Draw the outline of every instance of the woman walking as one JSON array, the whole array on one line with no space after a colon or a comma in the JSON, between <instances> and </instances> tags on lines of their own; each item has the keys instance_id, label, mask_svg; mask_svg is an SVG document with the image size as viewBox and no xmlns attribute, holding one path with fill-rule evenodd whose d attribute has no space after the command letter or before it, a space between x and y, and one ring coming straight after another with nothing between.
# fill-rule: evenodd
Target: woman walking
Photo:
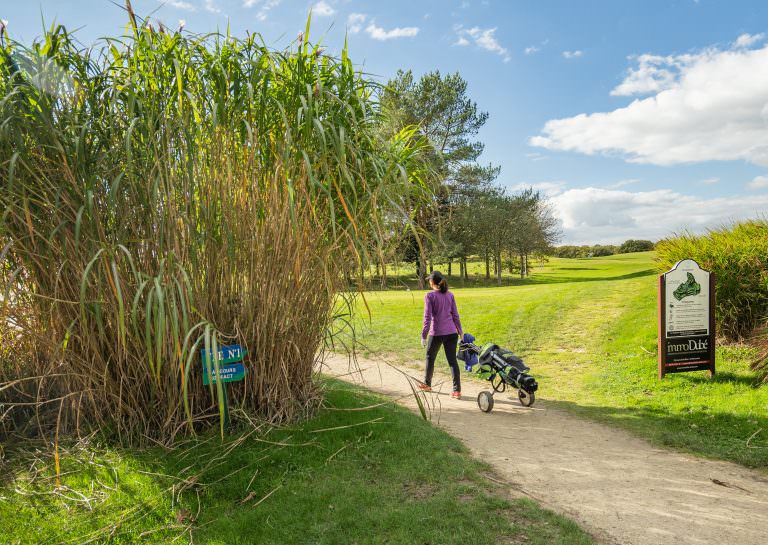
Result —
<instances>
[{"instance_id":1,"label":"woman walking","mask_svg":"<svg viewBox=\"0 0 768 545\"><path fill-rule=\"evenodd\" d=\"M461 398L460 374L457 358L457 343L462 334L462 329L453 293L449 292L446 280L440 272L434 271L427 278L430 284L431 291L426 294L424 301L424 319L421 337L422 346L426 346L426 369L424 382L418 387L425 391L431 391L431 383L434 370L434 361L442 345L447 359L451 368L453 383L452 398Z\"/></svg>"}]
</instances>

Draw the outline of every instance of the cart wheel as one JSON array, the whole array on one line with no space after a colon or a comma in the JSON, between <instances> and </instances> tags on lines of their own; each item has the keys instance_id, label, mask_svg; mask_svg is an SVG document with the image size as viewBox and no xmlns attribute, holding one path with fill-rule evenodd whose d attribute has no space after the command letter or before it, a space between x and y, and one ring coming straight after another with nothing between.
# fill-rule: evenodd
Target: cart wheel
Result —
<instances>
[{"instance_id":1,"label":"cart wheel","mask_svg":"<svg viewBox=\"0 0 768 545\"><path fill-rule=\"evenodd\" d=\"M482 391L478 394L477 401L478 405L481 411L488 413L493 409L494 403L493 394L487 391Z\"/></svg>"},{"instance_id":2,"label":"cart wheel","mask_svg":"<svg viewBox=\"0 0 768 545\"><path fill-rule=\"evenodd\" d=\"M529 407L533 405L535 401L535 394L532 392L528 392L522 389L518 390L518 397L521 404L525 407Z\"/></svg>"}]
</instances>

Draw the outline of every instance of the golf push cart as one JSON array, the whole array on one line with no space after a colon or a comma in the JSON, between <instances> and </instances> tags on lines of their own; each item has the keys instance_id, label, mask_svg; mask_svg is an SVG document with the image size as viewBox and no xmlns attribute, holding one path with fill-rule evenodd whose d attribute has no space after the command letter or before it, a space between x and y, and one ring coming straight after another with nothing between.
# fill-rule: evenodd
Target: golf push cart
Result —
<instances>
[{"instance_id":1,"label":"golf push cart","mask_svg":"<svg viewBox=\"0 0 768 545\"><path fill-rule=\"evenodd\" d=\"M510 351L501 348L496 344L488 343L480 347L474 344L474 336L465 333L463 340L460 344L458 358L465 362L465 369L474 373L490 381L493 391L484 390L478 394L477 401L480 410L487 413L493 409L495 393L505 392L508 387L517 389L519 402L525 407L529 407L533 405L538 384L534 378L528 374L530 368L525 365L523 360Z\"/></svg>"}]
</instances>

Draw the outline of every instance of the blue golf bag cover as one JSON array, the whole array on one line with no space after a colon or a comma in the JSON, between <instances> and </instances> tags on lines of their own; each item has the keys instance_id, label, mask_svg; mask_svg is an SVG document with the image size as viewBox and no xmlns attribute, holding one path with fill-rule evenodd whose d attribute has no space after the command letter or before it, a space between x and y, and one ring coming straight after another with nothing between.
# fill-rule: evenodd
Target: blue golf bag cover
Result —
<instances>
[{"instance_id":1,"label":"blue golf bag cover","mask_svg":"<svg viewBox=\"0 0 768 545\"><path fill-rule=\"evenodd\" d=\"M465 371L472 371L474 366L478 363L478 357L475 353L465 350L459 349L457 356L458 359L464 361L465 365ZM464 333L462 340L463 343L472 343L475 341L475 337L468 333Z\"/></svg>"}]
</instances>

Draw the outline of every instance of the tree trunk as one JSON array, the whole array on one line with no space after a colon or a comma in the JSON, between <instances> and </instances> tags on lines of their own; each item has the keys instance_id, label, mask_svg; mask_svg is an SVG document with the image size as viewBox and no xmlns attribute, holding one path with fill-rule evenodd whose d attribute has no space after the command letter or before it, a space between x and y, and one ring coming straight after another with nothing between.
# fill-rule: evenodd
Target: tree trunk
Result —
<instances>
[{"instance_id":1,"label":"tree trunk","mask_svg":"<svg viewBox=\"0 0 768 545\"><path fill-rule=\"evenodd\" d=\"M495 256L494 255L496 266L497 283L500 287L502 284L502 272L501 251L497 249Z\"/></svg>"},{"instance_id":2,"label":"tree trunk","mask_svg":"<svg viewBox=\"0 0 768 545\"><path fill-rule=\"evenodd\" d=\"M521 279L525 279L525 256L522 252L520 255L520 275Z\"/></svg>"},{"instance_id":3,"label":"tree trunk","mask_svg":"<svg viewBox=\"0 0 768 545\"><path fill-rule=\"evenodd\" d=\"M380 280L380 286L382 290L386 290L387 288L387 265L385 261L382 265L382 274Z\"/></svg>"},{"instance_id":4,"label":"tree trunk","mask_svg":"<svg viewBox=\"0 0 768 545\"><path fill-rule=\"evenodd\" d=\"M509 271L510 275L514 273L514 264L513 255L511 251L509 253L508 251L509 261Z\"/></svg>"},{"instance_id":5,"label":"tree trunk","mask_svg":"<svg viewBox=\"0 0 768 545\"><path fill-rule=\"evenodd\" d=\"M488 250L486 248L485 253L485 276L486 280L490 280L490 255Z\"/></svg>"},{"instance_id":6,"label":"tree trunk","mask_svg":"<svg viewBox=\"0 0 768 545\"><path fill-rule=\"evenodd\" d=\"M427 265L426 261L423 256L419 256L417 266L417 275L418 289L421 290L425 289L425 285L426 269Z\"/></svg>"},{"instance_id":7,"label":"tree trunk","mask_svg":"<svg viewBox=\"0 0 768 545\"><path fill-rule=\"evenodd\" d=\"M468 271L467 260L466 256L465 256L461 258L461 262L463 266L463 277L464 281L468 281Z\"/></svg>"},{"instance_id":8,"label":"tree trunk","mask_svg":"<svg viewBox=\"0 0 768 545\"><path fill-rule=\"evenodd\" d=\"M447 264L447 274L449 278L452 276L452 260L453 259L449 258Z\"/></svg>"}]
</instances>

